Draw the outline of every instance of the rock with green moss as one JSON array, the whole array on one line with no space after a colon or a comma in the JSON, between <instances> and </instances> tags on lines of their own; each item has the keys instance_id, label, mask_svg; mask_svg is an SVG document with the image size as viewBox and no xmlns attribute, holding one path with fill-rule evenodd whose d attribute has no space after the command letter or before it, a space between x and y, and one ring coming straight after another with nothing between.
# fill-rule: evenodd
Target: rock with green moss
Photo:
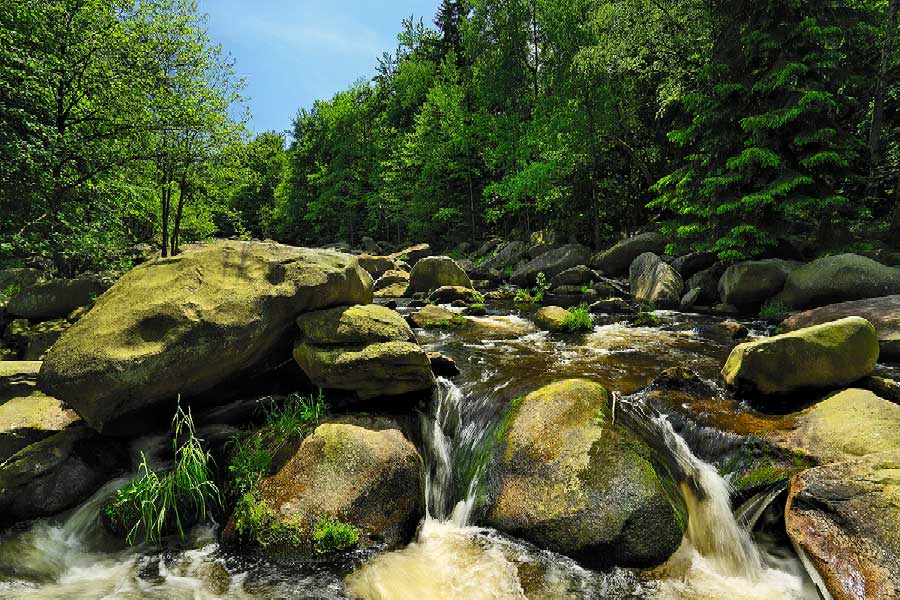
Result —
<instances>
[{"instance_id":1,"label":"rock with green moss","mask_svg":"<svg viewBox=\"0 0 900 600\"><path fill-rule=\"evenodd\" d=\"M743 308L756 309L764 302L779 293L784 286L786 280L791 272L800 267L800 263L778 259L762 259L764 260L746 261L731 265L724 272L718 282L718 295L722 302Z\"/></svg>"},{"instance_id":2,"label":"rock with green moss","mask_svg":"<svg viewBox=\"0 0 900 600\"><path fill-rule=\"evenodd\" d=\"M721 373L726 384L742 392L757 394L782 394L804 388L835 388L849 384L871 373L879 356L878 338L874 328L868 321L859 317L851 317L773 337L740 344L732 350Z\"/></svg>"},{"instance_id":3,"label":"rock with green moss","mask_svg":"<svg viewBox=\"0 0 900 600\"><path fill-rule=\"evenodd\" d=\"M853 300L900 294L900 268L886 266L874 260L854 254L842 254L819 259L791 272L786 281L783 290L773 299L796 309L801 309Z\"/></svg>"},{"instance_id":4,"label":"rock with green moss","mask_svg":"<svg viewBox=\"0 0 900 600\"><path fill-rule=\"evenodd\" d=\"M900 450L900 406L882 398L867 390L852 388L837 393L814 405L797 416L794 429L787 435L787 445L821 463L840 461L879 452Z\"/></svg>"},{"instance_id":5,"label":"rock with green moss","mask_svg":"<svg viewBox=\"0 0 900 600\"><path fill-rule=\"evenodd\" d=\"M376 297L401 297L406 295L409 281L409 273L405 271L395 270L389 270L376 280L373 287Z\"/></svg>"},{"instance_id":6,"label":"rock with green moss","mask_svg":"<svg viewBox=\"0 0 900 600\"><path fill-rule=\"evenodd\" d=\"M489 478L496 485L490 499L486 519L488 525L528 540L544 548L567 555L592 568L613 564L632 567L648 567L664 563L681 543L686 524L686 511L676 487L662 467L657 467L651 449L633 433L613 421L609 395L602 385L584 380L565 380L547 385L517 401L501 427L498 451L489 466Z\"/></svg>"},{"instance_id":7,"label":"rock with green moss","mask_svg":"<svg viewBox=\"0 0 900 600\"><path fill-rule=\"evenodd\" d=\"M42 281L45 279L43 272L37 269L31 268L11 268L0 270L0 297L5 296L12 296L24 289Z\"/></svg>"},{"instance_id":8,"label":"rock with green moss","mask_svg":"<svg viewBox=\"0 0 900 600\"><path fill-rule=\"evenodd\" d=\"M300 335L293 352L295 359L312 383L321 388L352 392L360 400L429 390L436 384L427 354L416 342L412 331L401 315L385 307L374 305L340 307L304 314L297 319Z\"/></svg>"},{"instance_id":9,"label":"rock with green moss","mask_svg":"<svg viewBox=\"0 0 900 600\"><path fill-rule=\"evenodd\" d=\"M396 429L372 430L354 425L330 423L321 425L303 441L296 453L273 476L263 479L256 490L239 499L227 531L229 536L276 554L298 557L322 555L354 547L396 547L408 542L424 510L424 494L422 482L422 460L414 446Z\"/></svg>"},{"instance_id":10,"label":"rock with green moss","mask_svg":"<svg viewBox=\"0 0 900 600\"><path fill-rule=\"evenodd\" d=\"M429 329L455 328L463 326L466 322L465 318L460 315L449 310L435 305L426 305L416 312L411 314L409 319L414 326Z\"/></svg>"},{"instance_id":11,"label":"rock with green moss","mask_svg":"<svg viewBox=\"0 0 900 600\"><path fill-rule=\"evenodd\" d=\"M629 276L632 294L636 301L664 307L669 306L679 306L684 290L684 285L681 275L672 267L655 254L649 252L640 255L632 263L629 270Z\"/></svg>"},{"instance_id":12,"label":"rock with green moss","mask_svg":"<svg viewBox=\"0 0 900 600\"><path fill-rule=\"evenodd\" d=\"M557 306L543 306L535 313L534 320L535 323L540 329L553 332L559 330L563 325L570 314L567 309Z\"/></svg>"},{"instance_id":13,"label":"rock with green moss","mask_svg":"<svg viewBox=\"0 0 900 600\"><path fill-rule=\"evenodd\" d=\"M786 529L793 543L802 550L820 576L830 596L836 600L900 598L900 473L900 451L895 450L810 469L795 477L790 488L785 514Z\"/></svg>"},{"instance_id":14,"label":"rock with green moss","mask_svg":"<svg viewBox=\"0 0 900 600\"><path fill-rule=\"evenodd\" d=\"M410 273L408 294L419 292L427 293L445 286L459 286L465 288L473 288L470 278L452 258L445 256L430 256L421 259L415 265Z\"/></svg>"},{"instance_id":15,"label":"rock with green moss","mask_svg":"<svg viewBox=\"0 0 900 600\"><path fill-rule=\"evenodd\" d=\"M35 321L66 318L73 310L91 303L111 286L107 281L94 276L83 276L71 279L56 279L35 284L23 289L10 299L7 309L11 315Z\"/></svg>"},{"instance_id":16,"label":"rock with green moss","mask_svg":"<svg viewBox=\"0 0 900 600\"><path fill-rule=\"evenodd\" d=\"M648 232L629 238L623 239L610 248L593 256L590 263L593 268L608 276L615 276L627 274L632 263L639 255L648 252L659 254L664 253L667 243L666 238L657 232Z\"/></svg>"},{"instance_id":17,"label":"rock with green moss","mask_svg":"<svg viewBox=\"0 0 900 600\"><path fill-rule=\"evenodd\" d=\"M127 453L117 441L101 436L83 424L77 423L61 431L19 450L0 465L0 524L53 515L78 505L128 465Z\"/></svg>"},{"instance_id":18,"label":"rock with green moss","mask_svg":"<svg viewBox=\"0 0 900 600\"><path fill-rule=\"evenodd\" d=\"M443 286L433 291L429 296L429 301L439 304L449 304L455 302L461 302L467 304L483 303L484 299L481 293L471 288L460 286Z\"/></svg>"},{"instance_id":19,"label":"rock with green moss","mask_svg":"<svg viewBox=\"0 0 900 600\"><path fill-rule=\"evenodd\" d=\"M24 393L0 393L0 464L25 447L61 431L79 420L77 414L66 406L59 400L46 395L35 389Z\"/></svg>"},{"instance_id":20,"label":"rock with green moss","mask_svg":"<svg viewBox=\"0 0 900 600\"><path fill-rule=\"evenodd\" d=\"M157 425L152 416L171 414L179 394L186 399L281 364L289 357L295 318L304 312L333 306L372 302L372 280L352 256L334 251L299 248L266 242L224 241L198 247L182 254L145 263L129 272L97 300L95 307L64 333L45 358L39 382L44 391L70 404L90 426L104 433L124 435L139 433Z\"/></svg>"}]
</instances>

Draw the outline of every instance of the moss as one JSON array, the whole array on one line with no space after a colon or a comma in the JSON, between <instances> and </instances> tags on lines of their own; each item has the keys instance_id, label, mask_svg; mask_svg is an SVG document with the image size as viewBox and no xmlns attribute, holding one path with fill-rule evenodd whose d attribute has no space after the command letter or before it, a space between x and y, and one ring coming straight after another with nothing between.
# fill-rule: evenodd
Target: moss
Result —
<instances>
[{"instance_id":1,"label":"moss","mask_svg":"<svg viewBox=\"0 0 900 600\"><path fill-rule=\"evenodd\" d=\"M791 307L785 303L781 302L775 302L771 301L766 303L761 307L759 315L761 319L774 320L782 319L788 315L791 311Z\"/></svg>"},{"instance_id":2,"label":"moss","mask_svg":"<svg viewBox=\"0 0 900 600\"><path fill-rule=\"evenodd\" d=\"M422 324L422 327L426 329L439 329L458 328L465 325L465 318L460 315L455 315L451 318L431 321L427 321Z\"/></svg>"},{"instance_id":3,"label":"moss","mask_svg":"<svg viewBox=\"0 0 900 600\"><path fill-rule=\"evenodd\" d=\"M236 530L243 539L254 543L263 549L276 548L283 548L304 549L310 547L310 530L296 519L285 519L279 516L273 508L259 496L258 492L253 491L242 494L236 503L233 516Z\"/></svg>"},{"instance_id":4,"label":"moss","mask_svg":"<svg viewBox=\"0 0 900 600\"><path fill-rule=\"evenodd\" d=\"M746 473L735 482L734 486L735 490L740 492L750 490L766 487L789 479L801 469L792 467L764 466L752 470Z\"/></svg>"},{"instance_id":5,"label":"moss","mask_svg":"<svg viewBox=\"0 0 900 600\"><path fill-rule=\"evenodd\" d=\"M587 307L583 306L569 310L567 315L557 330L570 333L584 332L593 330L593 323Z\"/></svg>"},{"instance_id":6,"label":"moss","mask_svg":"<svg viewBox=\"0 0 900 600\"><path fill-rule=\"evenodd\" d=\"M356 545L359 539L359 530L351 524L334 518L330 519L323 519L317 522L313 530L313 538L315 546L315 552L318 554L327 554L350 548Z\"/></svg>"}]
</instances>

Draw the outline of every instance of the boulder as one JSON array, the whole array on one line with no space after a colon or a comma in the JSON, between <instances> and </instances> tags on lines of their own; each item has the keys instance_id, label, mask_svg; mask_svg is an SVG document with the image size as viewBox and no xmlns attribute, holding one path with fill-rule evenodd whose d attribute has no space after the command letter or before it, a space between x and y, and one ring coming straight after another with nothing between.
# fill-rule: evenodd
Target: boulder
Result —
<instances>
[{"instance_id":1,"label":"boulder","mask_svg":"<svg viewBox=\"0 0 900 600\"><path fill-rule=\"evenodd\" d=\"M16 394L0 393L0 464L25 447L61 431L79 420L77 414L57 399L47 396L36 389Z\"/></svg>"},{"instance_id":2,"label":"boulder","mask_svg":"<svg viewBox=\"0 0 900 600\"><path fill-rule=\"evenodd\" d=\"M470 287L456 286L442 286L433 291L429 296L429 301L439 304L447 304L459 301L465 304L469 304L482 303L484 299L480 293Z\"/></svg>"},{"instance_id":3,"label":"boulder","mask_svg":"<svg viewBox=\"0 0 900 600\"><path fill-rule=\"evenodd\" d=\"M0 297L5 296L11 296L20 291L44 280L44 275L41 270L32 268L12 268L0 270Z\"/></svg>"},{"instance_id":4,"label":"boulder","mask_svg":"<svg viewBox=\"0 0 900 600\"><path fill-rule=\"evenodd\" d=\"M454 359L446 355L439 352L428 352L427 354L433 371L436 376L453 377L460 374L460 371Z\"/></svg>"},{"instance_id":5,"label":"boulder","mask_svg":"<svg viewBox=\"0 0 900 600\"><path fill-rule=\"evenodd\" d=\"M0 523L8 523L53 515L79 505L114 476L128 466L128 455L116 440L102 437L83 424L76 424L25 447L0 464Z\"/></svg>"},{"instance_id":6,"label":"boulder","mask_svg":"<svg viewBox=\"0 0 900 600\"><path fill-rule=\"evenodd\" d=\"M717 261L717 255L713 252L697 252L678 257L671 262L671 266L677 270L684 280L687 280L696 274L715 265Z\"/></svg>"},{"instance_id":7,"label":"boulder","mask_svg":"<svg viewBox=\"0 0 900 600\"><path fill-rule=\"evenodd\" d=\"M676 270L664 262L655 254L648 252L637 257L632 263L629 270L629 276L632 294L638 302L654 304L663 307L679 305L683 294L684 288L683 280Z\"/></svg>"},{"instance_id":8,"label":"boulder","mask_svg":"<svg viewBox=\"0 0 900 600\"><path fill-rule=\"evenodd\" d=\"M152 417L172 414L178 394L187 399L281 364L289 356L295 318L302 312L338 305L371 302L373 281L352 256L332 251L290 247L273 243L226 241L206 245L177 256L148 262L130 271L99 299L95 307L64 333L48 353L38 382L45 392L66 402L92 427L105 434L128 435L144 432L158 424Z\"/></svg>"},{"instance_id":9,"label":"boulder","mask_svg":"<svg viewBox=\"0 0 900 600\"><path fill-rule=\"evenodd\" d=\"M882 359L900 361L900 294L895 295L849 301L825 306L792 315L780 324L783 331L792 331L852 316L863 317L873 325L878 335Z\"/></svg>"},{"instance_id":10,"label":"boulder","mask_svg":"<svg viewBox=\"0 0 900 600\"><path fill-rule=\"evenodd\" d=\"M476 257L484 257L489 255L493 255L493 253L503 242L502 238L497 237L493 237L485 241L478 249L475 254Z\"/></svg>"},{"instance_id":11,"label":"boulder","mask_svg":"<svg viewBox=\"0 0 900 600\"><path fill-rule=\"evenodd\" d=\"M900 404L900 380L871 375L855 383L856 386L871 391L877 395L896 404Z\"/></svg>"},{"instance_id":12,"label":"boulder","mask_svg":"<svg viewBox=\"0 0 900 600\"><path fill-rule=\"evenodd\" d=\"M404 283L396 283L383 288L373 293L376 298L395 298L406 297L408 289L408 284Z\"/></svg>"},{"instance_id":13,"label":"boulder","mask_svg":"<svg viewBox=\"0 0 900 600\"><path fill-rule=\"evenodd\" d=\"M680 497L665 472L654 465L651 449L635 435L613 421L608 393L601 385L584 380L564 380L550 384L515 401L500 430L499 447L488 468L488 476L496 488L488 502L486 525L527 540L543 548L569 556L592 568L605 567L611 564L629 567L650 567L665 562L681 543L687 519Z\"/></svg>"},{"instance_id":14,"label":"boulder","mask_svg":"<svg viewBox=\"0 0 900 600\"><path fill-rule=\"evenodd\" d=\"M534 320L535 324L541 329L548 331L556 331L561 327L570 314L565 308L558 306L543 306L535 313Z\"/></svg>"},{"instance_id":15,"label":"boulder","mask_svg":"<svg viewBox=\"0 0 900 600\"><path fill-rule=\"evenodd\" d=\"M378 243L372 238L368 236L365 236L360 239L360 245L365 252L372 255L377 255L381 254L382 250Z\"/></svg>"},{"instance_id":16,"label":"boulder","mask_svg":"<svg viewBox=\"0 0 900 600\"><path fill-rule=\"evenodd\" d=\"M697 304L699 299L702 295L702 290L699 288L693 288L686 292L682 297L679 304L679 309L683 311L689 310Z\"/></svg>"},{"instance_id":17,"label":"boulder","mask_svg":"<svg viewBox=\"0 0 900 600\"><path fill-rule=\"evenodd\" d=\"M834 388L847 385L871 373L879 355L878 340L873 325L858 316L844 319L776 336L742 344L733 349L721 373L726 384L741 391L762 394L780 394L806 388Z\"/></svg>"},{"instance_id":18,"label":"boulder","mask_svg":"<svg viewBox=\"0 0 900 600\"><path fill-rule=\"evenodd\" d=\"M720 263L716 264L695 274L688 279L685 287L689 290L694 289L700 289L701 293L696 302L697 305L711 305L718 304L720 300L718 289L719 281L726 268L724 264Z\"/></svg>"},{"instance_id":19,"label":"boulder","mask_svg":"<svg viewBox=\"0 0 900 600\"><path fill-rule=\"evenodd\" d=\"M551 282L551 287L555 288L563 286L572 286L593 285L593 283L601 279L601 276L591 268L584 265L577 265L577 266L567 269L554 277Z\"/></svg>"},{"instance_id":20,"label":"boulder","mask_svg":"<svg viewBox=\"0 0 900 600\"><path fill-rule=\"evenodd\" d=\"M467 288L473 287L471 281L464 271L460 268L452 258L445 256L432 256L421 259L417 262L410 273L408 293L423 292L427 293L444 286L459 286Z\"/></svg>"},{"instance_id":21,"label":"boulder","mask_svg":"<svg viewBox=\"0 0 900 600\"><path fill-rule=\"evenodd\" d=\"M900 480L900 451L892 451L867 456L846 462L816 467L795 476L791 483L785 513L786 530L793 543L802 550L820 576L830 596L836 600L886 599L900 597Z\"/></svg>"},{"instance_id":22,"label":"boulder","mask_svg":"<svg viewBox=\"0 0 900 600\"><path fill-rule=\"evenodd\" d=\"M796 417L795 426L786 439L786 443L792 450L801 452L819 463L837 462L883 451L900 451L900 406L884 399L867 390L851 388L832 395L804 411Z\"/></svg>"},{"instance_id":23,"label":"boulder","mask_svg":"<svg viewBox=\"0 0 900 600\"><path fill-rule=\"evenodd\" d=\"M386 272L396 270L395 262L391 257L365 254L362 254L356 257L360 265L373 279L378 280Z\"/></svg>"},{"instance_id":24,"label":"boulder","mask_svg":"<svg viewBox=\"0 0 900 600\"><path fill-rule=\"evenodd\" d=\"M801 265L797 263L778 259L767 259L754 261L746 261L729 266L720 278L718 285L718 294L722 302L744 308L757 308L767 300L779 293L782 289L789 274Z\"/></svg>"},{"instance_id":25,"label":"boulder","mask_svg":"<svg viewBox=\"0 0 900 600\"><path fill-rule=\"evenodd\" d=\"M667 243L666 238L657 232L648 232L629 238L623 239L612 247L592 257L589 265L606 276L618 276L628 274L630 266L635 259L642 254L648 252L656 254L664 254Z\"/></svg>"},{"instance_id":26,"label":"boulder","mask_svg":"<svg viewBox=\"0 0 900 600\"><path fill-rule=\"evenodd\" d=\"M7 309L11 315L33 321L40 321L65 318L77 308L90 304L110 287L106 281L91 275L70 279L57 279L44 282L40 282L23 289L10 299Z\"/></svg>"},{"instance_id":27,"label":"boulder","mask_svg":"<svg viewBox=\"0 0 900 600\"><path fill-rule=\"evenodd\" d=\"M394 270L388 270L381 275L375 282L372 289L376 292L395 285L401 284L404 286L408 285L409 279L409 273L404 271Z\"/></svg>"},{"instance_id":28,"label":"boulder","mask_svg":"<svg viewBox=\"0 0 900 600\"><path fill-rule=\"evenodd\" d=\"M593 289L601 299L626 297L629 295L627 286L616 280L604 277L599 277L593 284Z\"/></svg>"},{"instance_id":29,"label":"boulder","mask_svg":"<svg viewBox=\"0 0 900 600\"><path fill-rule=\"evenodd\" d=\"M445 308L433 305L427 305L409 316L409 320L413 326L423 328L439 328L454 327L462 325L465 321L461 316Z\"/></svg>"},{"instance_id":30,"label":"boulder","mask_svg":"<svg viewBox=\"0 0 900 600\"><path fill-rule=\"evenodd\" d=\"M802 309L853 300L900 294L900 268L889 267L868 258L853 254L843 254L819 259L791 272L781 292L775 297L775 301L783 303L795 309Z\"/></svg>"},{"instance_id":31,"label":"boulder","mask_svg":"<svg viewBox=\"0 0 900 600\"><path fill-rule=\"evenodd\" d=\"M586 263L590 257L590 250L585 246L578 244L566 244L540 255L516 269L510 279L513 284L522 287L533 286L539 273L543 273L547 280L551 280L557 275L570 268Z\"/></svg>"},{"instance_id":32,"label":"boulder","mask_svg":"<svg viewBox=\"0 0 900 600\"><path fill-rule=\"evenodd\" d=\"M589 309L591 313L605 313L610 314L627 313L629 314L637 312L637 308L630 302L622 298L609 298L607 299L598 301L592 304Z\"/></svg>"},{"instance_id":33,"label":"boulder","mask_svg":"<svg viewBox=\"0 0 900 600\"><path fill-rule=\"evenodd\" d=\"M518 241L510 241L499 245L496 249L496 253L481 264L481 267L501 271L508 267L514 267L525 257L528 247L524 242Z\"/></svg>"},{"instance_id":34,"label":"boulder","mask_svg":"<svg viewBox=\"0 0 900 600\"><path fill-rule=\"evenodd\" d=\"M358 546L364 548L393 548L407 543L424 511L424 497L421 458L416 449L398 429L374 430L351 424L327 423L319 426L306 439L275 475L263 479L259 485L259 497L249 502L252 506L239 503L235 517L238 535L266 545L267 551L302 557L323 554L332 549L315 538L314 532L318 524L337 519L358 531ZM242 519L241 511L264 517Z\"/></svg>"},{"instance_id":35,"label":"boulder","mask_svg":"<svg viewBox=\"0 0 900 600\"><path fill-rule=\"evenodd\" d=\"M581 286L569 285L557 287L550 292L545 293L542 301L548 304L568 308L583 305L589 305L597 301L600 297L594 289Z\"/></svg>"},{"instance_id":36,"label":"boulder","mask_svg":"<svg viewBox=\"0 0 900 600\"><path fill-rule=\"evenodd\" d=\"M409 265L413 266L420 260L432 255L432 250L429 244L425 243L407 247L388 256L396 262L404 262Z\"/></svg>"},{"instance_id":37,"label":"boulder","mask_svg":"<svg viewBox=\"0 0 900 600\"><path fill-rule=\"evenodd\" d=\"M373 305L327 309L303 314L297 320L300 336L294 347L294 358L311 382L321 388L351 392L359 400L398 395L431 389L435 384L430 362L424 350L419 347L409 326L399 314L385 307Z\"/></svg>"}]
</instances>

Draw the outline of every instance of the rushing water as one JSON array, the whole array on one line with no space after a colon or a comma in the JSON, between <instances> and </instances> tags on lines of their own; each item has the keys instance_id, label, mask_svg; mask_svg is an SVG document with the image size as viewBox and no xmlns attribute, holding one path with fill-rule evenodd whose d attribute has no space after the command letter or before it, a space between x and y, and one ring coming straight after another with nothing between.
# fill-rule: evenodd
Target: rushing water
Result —
<instances>
[{"instance_id":1,"label":"rushing water","mask_svg":"<svg viewBox=\"0 0 900 600\"><path fill-rule=\"evenodd\" d=\"M632 328L610 320L583 336L564 340L536 331L528 320L510 314L481 318L477 330L450 334L431 331L419 336L423 345L454 356L462 371L458 385L442 379L431 404L420 413L420 444L426 467L427 514L410 546L380 555L358 553L337 562L276 563L223 551L215 541L216 526L197 526L185 541L164 547L127 547L105 535L97 519L104 497L121 482L112 482L78 509L61 518L37 521L0 539L0 598L157 598L436 599L570 599L592 598L712 600L771 599L811 600L818 597L795 555L779 541L749 533L732 514L728 485L710 464L698 459L667 419L655 413L641 395L621 397L622 411L638 423L641 434L671 462L689 509L689 528L681 547L665 565L647 572L616 568L606 572L587 571L573 561L472 523L484 463L483 442L512 398L560 377L589 377L628 395L641 389L666 366L687 366L713 381L731 343L697 334L703 323L668 313L661 328ZM753 427L768 427L766 419L723 397L715 404L728 407L720 414L702 407L685 407L711 417L712 431L718 420L744 414ZM761 498L742 512L751 525L761 518L775 497Z\"/></svg>"}]
</instances>

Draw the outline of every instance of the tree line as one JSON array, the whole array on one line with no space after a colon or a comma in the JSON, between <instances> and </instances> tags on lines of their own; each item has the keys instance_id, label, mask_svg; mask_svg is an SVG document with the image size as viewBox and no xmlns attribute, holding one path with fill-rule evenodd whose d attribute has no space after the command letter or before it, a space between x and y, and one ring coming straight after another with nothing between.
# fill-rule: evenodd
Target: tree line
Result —
<instances>
[{"instance_id":1,"label":"tree line","mask_svg":"<svg viewBox=\"0 0 900 600\"><path fill-rule=\"evenodd\" d=\"M0 233L0 254L28 252L58 257L80 269L118 254L112 250L143 241L172 253L182 243L216 235L269 238L291 243L358 242L364 235L393 242L426 241L445 247L495 234L524 237L552 232L556 238L601 247L613 238L649 227L663 230L678 251L711 250L727 261L775 253L786 243L811 245L818 251L896 249L900 226L900 0L443 0L432 24L412 17L403 21L396 49L381 56L376 73L298 113L289 139L275 131L249 137L242 122L241 83L224 53L207 38L202 18L190 0L30 0L3 7L0 51Z\"/></svg>"}]
</instances>

